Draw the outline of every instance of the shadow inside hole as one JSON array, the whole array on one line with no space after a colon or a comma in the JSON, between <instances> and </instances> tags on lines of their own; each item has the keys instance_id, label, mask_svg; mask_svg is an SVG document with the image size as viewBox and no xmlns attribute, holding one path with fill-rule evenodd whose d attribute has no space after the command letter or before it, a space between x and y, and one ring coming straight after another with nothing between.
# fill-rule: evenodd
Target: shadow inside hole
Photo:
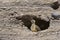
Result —
<instances>
[{"instance_id":1,"label":"shadow inside hole","mask_svg":"<svg viewBox=\"0 0 60 40\"><path fill-rule=\"evenodd\" d=\"M38 27L42 30L48 29L50 22L51 21L47 21L40 19L42 18L37 18L37 17L33 15L34 16L27 15L23 15L21 19L25 26L29 28L28 29L32 30L30 28L32 24L31 21L33 18L36 22L34 23L38 26L40 26Z\"/></svg>"},{"instance_id":2,"label":"shadow inside hole","mask_svg":"<svg viewBox=\"0 0 60 40\"><path fill-rule=\"evenodd\" d=\"M34 18L36 22L35 21L36 26L37 24L41 30L43 30L48 29L50 25L50 21L46 21L39 18Z\"/></svg>"},{"instance_id":3,"label":"shadow inside hole","mask_svg":"<svg viewBox=\"0 0 60 40\"><path fill-rule=\"evenodd\" d=\"M21 18L21 19L23 23L23 26L24 24L27 28L28 26L28 29L32 30L30 28L32 24L32 22L31 24L32 16L28 15L23 15Z\"/></svg>"}]
</instances>

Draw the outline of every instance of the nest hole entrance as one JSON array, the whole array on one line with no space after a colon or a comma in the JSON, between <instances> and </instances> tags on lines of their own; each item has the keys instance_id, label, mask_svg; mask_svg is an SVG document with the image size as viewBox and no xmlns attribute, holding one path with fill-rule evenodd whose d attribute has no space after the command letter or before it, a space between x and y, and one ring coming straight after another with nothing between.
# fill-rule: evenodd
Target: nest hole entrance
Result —
<instances>
[{"instance_id":1,"label":"nest hole entrance","mask_svg":"<svg viewBox=\"0 0 60 40\"><path fill-rule=\"evenodd\" d=\"M36 20L35 24L38 25L41 30L45 30L49 28L50 24L50 21L43 20L39 18L35 18L35 22Z\"/></svg>"},{"instance_id":2,"label":"nest hole entrance","mask_svg":"<svg viewBox=\"0 0 60 40\"><path fill-rule=\"evenodd\" d=\"M37 17L33 15L34 16L27 15L23 15L21 19L25 26L29 28L28 29L32 30L30 29L32 24L31 20L34 19L35 20L35 24L42 30L48 29L50 24L50 21L46 21L41 19L42 18L37 18Z\"/></svg>"}]
</instances>

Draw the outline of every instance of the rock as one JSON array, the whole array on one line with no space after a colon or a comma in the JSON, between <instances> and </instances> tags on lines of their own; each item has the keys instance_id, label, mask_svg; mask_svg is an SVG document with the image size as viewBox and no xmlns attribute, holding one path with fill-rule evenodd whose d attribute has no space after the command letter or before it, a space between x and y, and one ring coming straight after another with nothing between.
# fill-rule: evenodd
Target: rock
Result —
<instances>
[{"instance_id":1,"label":"rock","mask_svg":"<svg viewBox=\"0 0 60 40\"><path fill-rule=\"evenodd\" d=\"M60 18L60 12L58 10L57 12L54 12L50 15L54 18L52 19L56 19L59 20Z\"/></svg>"},{"instance_id":2,"label":"rock","mask_svg":"<svg viewBox=\"0 0 60 40\"><path fill-rule=\"evenodd\" d=\"M52 3L51 6L54 10L58 9L60 4L59 3L57 0L56 2Z\"/></svg>"}]
</instances>

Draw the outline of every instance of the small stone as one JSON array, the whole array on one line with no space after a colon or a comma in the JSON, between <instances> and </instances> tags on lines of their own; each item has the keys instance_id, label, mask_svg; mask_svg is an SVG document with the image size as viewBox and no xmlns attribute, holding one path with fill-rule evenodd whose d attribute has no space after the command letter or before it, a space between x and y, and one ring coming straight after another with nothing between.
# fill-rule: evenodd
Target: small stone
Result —
<instances>
[{"instance_id":1,"label":"small stone","mask_svg":"<svg viewBox=\"0 0 60 40\"><path fill-rule=\"evenodd\" d=\"M60 12L58 11L54 12L50 15L53 17L53 18L59 20L60 18Z\"/></svg>"}]
</instances>

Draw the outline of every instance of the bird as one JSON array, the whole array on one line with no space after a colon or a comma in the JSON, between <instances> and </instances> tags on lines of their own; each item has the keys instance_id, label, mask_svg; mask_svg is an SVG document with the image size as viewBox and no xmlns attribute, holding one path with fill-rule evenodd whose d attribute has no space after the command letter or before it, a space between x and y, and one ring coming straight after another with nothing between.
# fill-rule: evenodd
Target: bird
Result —
<instances>
[{"instance_id":1,"label":"bird","mask_svg":"<svg viewBox=\"0 0 60 40\"><path fill-rule=\"evenodd\" d=\"M35 24L35 20L31 20L32 24L30 29L31 29L32 32L37 32L41 30L42 29L38 28L40 27Z\"/></svg>"}]
</instances>

